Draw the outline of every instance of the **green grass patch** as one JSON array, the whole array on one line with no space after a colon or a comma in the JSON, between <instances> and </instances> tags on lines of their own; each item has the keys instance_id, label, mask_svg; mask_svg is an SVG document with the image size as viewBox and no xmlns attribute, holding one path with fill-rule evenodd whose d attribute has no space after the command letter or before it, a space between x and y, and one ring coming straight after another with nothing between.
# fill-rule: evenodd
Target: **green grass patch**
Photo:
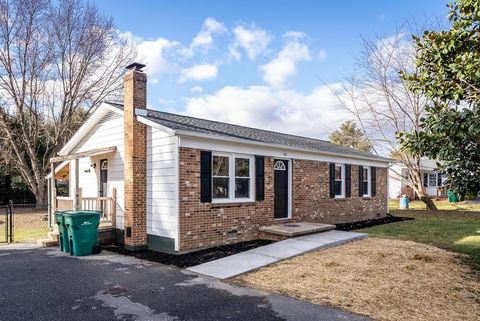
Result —
<instances>
[{"instance_id":1,"label":"green grass patch","mask_svg":"<svg viewBox=\"0 0 480 321\"><path fill-rule=\"evenodd\" d=\"M31 242L42 238L46 238L48 234L48 222L45 218L46 212L40 211L39 212L23 213L18 213L14 214L14 222L13 226L14 232L14 242ZM0 219L0 244L6 244L1 242L5 242L5 216L1 214Z\"/></svg>"},{"instance_id":2,"label":"green grass patch","mask_svg":"<svg viewBox=\"0 0 480 321\"><path fill-rule=\"evenodd\" d=\"M405 240L410 240L415 242L427 244L459 253L468 255L470 259L466 261L474 264L478 269L480 266L480 213L477 218L473 212L471 215L457 215L449 213L448 215L436 215L425 212L411 213L415 211L409 211L407 212L397 212L396 215L415 218L413 220L391 223L358 230L367 233L372 236Z\"/></svg>"},{"instance_id":3,"label":"green grass patch","mask_svg":"<svg viewBox=\"0 0 480 321\"><path fill-rule=\"evenodd\" d=\"M448 210L469 211L480 211L480 203L472 203L466 202L450 203L445 198L440 200L434 200L435 205L437 206L438 210ZM410 202L409 208L416 210L426 210L425 203L419 200L414 200ZM399 209L399 199L389 199L389 205L391 209Z\"/></svg>"}]
</instances>

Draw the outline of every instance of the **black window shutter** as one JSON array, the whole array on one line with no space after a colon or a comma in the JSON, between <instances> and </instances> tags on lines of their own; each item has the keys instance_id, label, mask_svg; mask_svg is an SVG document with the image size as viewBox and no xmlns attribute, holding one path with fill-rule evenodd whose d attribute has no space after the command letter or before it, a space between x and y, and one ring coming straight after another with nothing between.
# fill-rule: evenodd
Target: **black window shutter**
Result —
<instances>
[{"instance_id":1,"label":"black window shutter","mask_svg":"<svg viewBox=\"0 0 480 321\"><path fill-rule=\"evenodd\" d=\"M335 163L330 163L329 166L329 180L330 194L330 198L335 198Z\"/></svg>"},{"instance_id":2,"label":"black window shutter","mask_svg":"<svg viewBox=\"0 0 480 321\"><path fill-rule=\"evenodd\" d=\"M439 172L436 174L438 175L437 178L437 185L438 187L442 186L442 174L443 173Z\"/></svg>"},{"instance_id":3,"label":"black window shutter","mask_svg":"<svg viewBox=\"0 0 480 321\"><path fill-rule=\"evenodd\" d=\"M424 173L423 177L423 181L424 187L427 187L428 185L428 174Z\"/></svg>"},{"instance_id":4,"label":"black window shutter","mask_svg":"<svg viewBox=\"0 0 480 321\"><path fill-rule=\"evenodd\" d=\"M255 165L256 171L255 180L256 200L259 201L263 201L265 196L264 195L264 188L265 184L264 173L264 157L262 156L255 156Z\"/></svg>"},{"instance_id":5,"label":"black window shutter","mask_svg":"<svg viewBox=\"0 0 480 321\"><path fill-rule=\"evenodd\" d=\"M359 195L357 196L362 197L363 197L363 166L359 166L358 168L359 172L359 181L358 185Z\"/></svg>"},{"instance_id":6,"label":"black window shutter","mask_svg":"<svg viewBox=\"0 0 480 321\"><path fill-rule=\"evenodd\" d=\"M376 167L371 166L371 197L376 196Z\"/></svg>"},{"instance_id":7,"label":"black window shutter","mask_svg":"<svg viewBox=\"0 0 480 321\"><path fill-rule=\"evenodd\" d=\"M212 202L212 152L208 151L201 151L200 156L200 171L201 187L201 202Z\"/></svg>"},{"instance_id":8,"label":"black window shutter","mask_svg":"<svg viewBox=\"0 0 480 321\"><path fill-rule=\"evenodd\" d=\"M346 177L345 184L345 196L348 197L346 198L351 197L351 165L347 164L345 166L345 179Z\"/></svg>"}]
</instances>

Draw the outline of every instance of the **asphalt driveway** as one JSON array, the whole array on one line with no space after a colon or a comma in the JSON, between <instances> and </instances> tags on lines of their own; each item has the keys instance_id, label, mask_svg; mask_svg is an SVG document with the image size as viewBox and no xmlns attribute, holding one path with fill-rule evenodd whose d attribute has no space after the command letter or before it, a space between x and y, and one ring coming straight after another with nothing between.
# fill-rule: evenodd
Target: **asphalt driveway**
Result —
<instances>
[{"instance_id":1,"label":"asphalt driveway","mask_svg":"<svg viewBox=\"0 0 480 321\"><path fill-rule=\"evenodd\" d=\"M145 320L160 321L203 320L207 321L220 320L295 320L364 321L369 319L285 297L238 286L207 277L200 276L184 270L107 252L97 255L80 258L71 257L54 249L42 249L18 246L14 247L0 246L0 321L27 320Z\"/></svg>"}]
</instances>

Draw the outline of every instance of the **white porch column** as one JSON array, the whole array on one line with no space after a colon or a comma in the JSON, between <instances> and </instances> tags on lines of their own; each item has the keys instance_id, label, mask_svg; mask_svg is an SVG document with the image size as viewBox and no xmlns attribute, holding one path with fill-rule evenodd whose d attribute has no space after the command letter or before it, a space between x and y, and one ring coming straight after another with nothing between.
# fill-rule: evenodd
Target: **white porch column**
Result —
<instances>
[{"instance_id":1,"label":"white porch column","mask_svg":"<svg viewBox=\"0 0 480 321\"><path fill-rule=\"evenodd\" d=\"M74 169L75 175L75 181L74 200L74 209L76 210L80 210L81 208L81 191L79 185L79 160L77 157L75 160L75 171Z\"/></svg>"}]
</instances>

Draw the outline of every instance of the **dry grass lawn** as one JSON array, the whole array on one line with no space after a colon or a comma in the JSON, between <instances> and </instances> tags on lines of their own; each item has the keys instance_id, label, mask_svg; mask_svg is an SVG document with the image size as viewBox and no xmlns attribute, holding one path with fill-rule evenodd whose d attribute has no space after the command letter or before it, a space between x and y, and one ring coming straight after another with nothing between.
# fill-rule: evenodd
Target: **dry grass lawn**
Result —
<instances>
[{"instance_id":1,"label":"dry grass lawn","mask_svg":"<svg viewBox=\"0 0 480 321\"><path fill-rule=\"evenodd\" d=\"M469 201L459 202L455 203L451 203L446 199L441 199L433 200L439 211L440 210L465 211L480 211L480 203L477 203ZM409 205L409 208L413 210L426 210L426 205L422 201L418 200L412 200ZM390 199L389 204L391 209L396 210L394 209L399 209L399 199Z\"/></svg>"},{"instance_id":2,"label":"dry grass lawn","mask_svg":"<svg viewBox=\"0 0 480 321\"><path fill-rule=\"evenodd\" d=\"M377 238L371 238L320 251L309 253L236 278L234 281L264 290L291 296L307 301L339 308L371 317L380 321L478 321L480 313L480 275L462 262L461 257L457 254L431 246L408 241Z\"/></svg>"}]
</instances>

